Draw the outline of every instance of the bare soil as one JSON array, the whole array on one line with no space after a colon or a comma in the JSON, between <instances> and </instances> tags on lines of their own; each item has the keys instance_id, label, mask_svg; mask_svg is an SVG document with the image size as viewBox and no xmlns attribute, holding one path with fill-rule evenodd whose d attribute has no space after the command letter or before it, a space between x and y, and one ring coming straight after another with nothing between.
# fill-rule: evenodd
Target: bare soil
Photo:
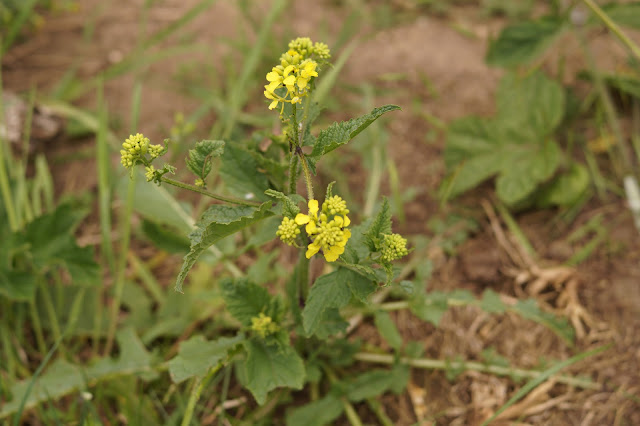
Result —
<instances>
[{"instance_id":1,"label":"bare soil","mask_svg":"<svg viewBox=\"0 0 640 426\"><path fill-rule=\"evenodd\" d=\"M341 75L346 84L370 83L381 89L376 104L391 102L404 108L385 123L390 136L389 153L397 165L403 187L416 187L419 194L405 205L406 222L400 231L413 235L433 235L426 224L434 215L443 217L462 208L479 220L480 229L451 255L433 245L426 254L436 267L429 288L436 290L469 289L479 295L486 287L512 297L534 297L548 310L567 317L577 329L576 347L569 347L549 330L513 314L491 315L472 307L451 308L437 328L403 311L393 314L404 339L423 342L427 358L481 360L481 350L492 347L514 367L535 368L541 361L564 359L607 343L612 346L606 352L570 367L565 373L593 378L600 388L582 390L548 380L505 413L496 424L567 425L640 425L640 336L635 332L640 325L640 237L624 201L614 197L591 201L569 226L555 220L558 211L525 212L516 217L538 254L528 257L493 212L489 186L442 208L436 194L445 171L441 153L444 145L442 132L428 123L424 115L432 115L445 122L471 113L486 116L493 113L494 93L501 71L487 67L483 60L488 38L503 22L481 16L476 7L457 8L446 18L433 17L408 2L393 2L392 10L402 16L392 27L374 32L363 26L356 49ZM39 33L14 48L2 60L4 88L20 93L36 86L41 93L54 86L71 66L77 66L82 79L88 80L132 50L141 29L142 0L82 1L78 14L50 17ZM413 370L408 391L399 397L384 396L385 410L397 425L478 425L504 403L521 387L510 379L468 371L449 382L442 371ZM174 61L153 65L146 75L139 129L156 141L164 138L176 112L192 111L198 103L177 93L173 75L179 67ZM54 177L60 194L96 189L95 161L90 156L93 140L70 141L63 137L45 143L44 149L53 159ZM243 34L254 38L253 29L243 21L232 1L220 1L188 25L196 40L211 45L211 56L221 58L232 46L221 41ZM343 8L331 1L309 2L296 1L287 13L296 33L332 43L331 35L338 33L346 19ZM592 256L575 268L562 266L586 241L570 244L565 238L595 215L603 213L608 236ZM106 83L105 96L111 111L117 111L123 129L127 129L133 78L128 74ZM195 1L166 0L152 8L147 19L148 34L182 15ZM598 60L613 68L624 60L624 53L612 37L602 34L594 37ZM356 334L382 345L372 324L362 323ZM95 35L90 43L82 42L83 27L95 19ZM87 242L100 231L89 223L81 232ZM81 98L79 105L92 108L95 104L95 91ZM581 68L580 59L569 54L568 68L573 71ZM357 410L372 425L376 421L364 405ZM350 184L364 186L364 174L350 178ZM400 73L405 77L397 81L383 77ZM438 136L429 142L424 135L433 130ZM85 158L73 159L72 152L85 152ZM372 12L366 8L362 12L365 19Z\"/></svg>"}]
</instances>

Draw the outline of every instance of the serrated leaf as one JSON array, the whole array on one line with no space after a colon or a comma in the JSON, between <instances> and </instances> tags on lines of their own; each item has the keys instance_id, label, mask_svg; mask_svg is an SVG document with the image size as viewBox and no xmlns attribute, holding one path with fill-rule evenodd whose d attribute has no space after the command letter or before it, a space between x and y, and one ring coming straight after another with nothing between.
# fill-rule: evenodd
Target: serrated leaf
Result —
<instances>
[{"instance_id":1,"label":"serrated leaf","mask_svg":"<svg viewBox=\"0 0 640 426\"><path fill-rule=\"evenodd\" d=\"M335 308L328 308L324 310L318 327L315 331L315 335L320 339L326 339L339 333L345 332L349 324L340 314L339 309Z\"/></svg>"},{"instance_id":2,"label":"serrated leaf","mask_svg":"<svg viewBox=\"0 0 640 426\"><path fill-rule=\"evenodd\" d=\"M251 196L264 202L267 198L264 193L269 187L269 182L267 176L260 172L257 162L249 151L235 144L230 143L226 145L224 153L221 158L222 162L220 174L228 189L232 192L241 197Z\"/></svg>"},{"instance_id":3,"label":"serrated leaf","mask_svg":"<svg viewBox=\"0 0 640 426\"><path fill-rule=\"evenodd\" d=\"M190 171L203 180L207 177L211 170L212 166L212 159L221 156L224 152L225 142L220 140L203 140L196 143L196 145L194 149L189 150L188 158L186 158L186 164Z\"/></svg>"},{"instance_id":4,"label":"serrated leaf","mask_svg":"<svg viewBox=\"0 0 640 426\"><path fill-rule=\"evenodd\" d=\"M491 65L508 67L530 63L541 55L544 51L562 32L565 26L565 20L560 18L546 16L536 20L523 22L508 26L503 29L497 39L491 43L486 56L486 62Z\"/></svg>"},{"instance_id":5,"label":"serrated leaf","mask_svg":"<svg viewBox=\"0 0 640 426\"><path fill-rule=\"evenodd\" d=\"M534 299L528 299L524 301L520 300L513 306L510 309L525 318L536 322L548 328L569 344L573 344L574 334L574 330L573 329L566 319L558 317L550 313L541 310Z\"/></svg>"},{"instance_id":6,"label":"serrated leaf","mask_svg":"<svg viewBox=\"0 0 640 426\"><path fill-rule=\"evenodd\" d=\"M208 341L202 336L195 336L181 343L179 349L179 354L168 362L170 376L174 383L179 383L192 377L204 377L210 369L227 357L229 350L233 348L244 341L243 336L237 336L230 338L221 337L213 341Z\"/></svg>"},{"instance_id":7,"label":"serrated leaf","mask_svg":"<svg viewBox=\"0 0 640 426\"><path fill-rule=\"evenodd\" d=\"M184 262L176 280L175 290L182 293L182 285L187 274L201 253L216 242L244 228L273 215L270 210L272 202L265 202L260 207L216 205L212 206L204 212L196 228L189 236L191 243L190 251L184 258Z\"/></svg>"},{"instance_id":8,"label":"serrated leaf","mask_svg":"<svg viewBox=\"0 0 640 426\"><path fill-rule=\"evenodd\" d=\"M286 426L297 426L301 425L310 426L322 426L330 424L342 414L344 408L342 401L337 397L331 393L320 399L309 403L303 406L287 411L286 422Z\"/></svg>"},{"instance_id":9,"label":"serrated leaf","mask_svg":"<svg viewBox=\"0 0 640 426\"><path fill-rule=\"evenodd\" d=\"M407 385L409 378L409 368L406 366L397 366L391 370L376 370L363 373L350 383L348 387L347 396L350 401L358 402L381 395L391 390L397 393L401 392Z\"/></svg>"},{"instance_id":10,"label":"serrated leaf","mask_svg":"<svg viewBox=\"0 0 640 426\"><path fill-rule=\"evenodd\" d=\"M387 311L376 311L375 313L374 320L376 327L382 337L389 345L391 347L396 350L400 349L403 343L403 339L398 330L395 323Z\"/></svg>"},{"instance_id":11,"label":"serrated leaf","mask_svg":"<svg viewBox=\"0 0 640 426\"><path fill-rule=\"evenodd\" d=\"M613 2L601 7L604 12L616 23L620 25L636 29L640 29L640 2L634 1L635 2L623 3ZM595 16L594 19L599 19Z\"/></svg>"},{"instance_id":12,"label":"serrated leaf","mask_svg":"<svg viewBox=\"0 0 640 426\"><path fill-rule=\"evenodd\" d=\"M36 381L27 397L24 409L28 410L45 401L55 400L79 390L83 390L88 386L95 386L99 381L114 379L134 374L145 375L150 378L154 373L151 366L151 356L146 350L133 329L127 328L117 332L116 337L120 351L120 355L117 359L107 358L99 359L95 364L88 366L82 366L70 363L62 359L55 360ZM31 377L14 384L9 390L13 396L12 400L3 404L0 408L0 419L8 416L14 413L19 409L21 402L31 383Z\"/></svg>"},{"instance_id":13,"label":"serrated leaf","mask_svg":"<svg viewBox=\"0 0 640 426\"><path fill-rule=\"evenodd\" d=\"M287 195L281 192L273 190L266 190L265 194L278 200L281 202L281 214L286 217L293 219L300 211L300 210L297 204L300 202L304 201L304 198L297 194L293 194Z\"/></svg>"},{"instance_id":14,"label":"serrated leaf","mask_svg":"<svg viewBox=\"0 0 640 426\"><path fill-rule=\"evenodd\" d=\"M489 289L488 289L483 292L481 303L480 306L485 312L492 313L503 313L506 308L499 295L499 294Z\"/></svg>"},{"instance_id":15,"label":"serrated leaf","mask_svg":"<svg viewBox=\"0 0 640 426\"><path fill-rule=\"evenodd\" d=\"M351 297L351 290L347 284L341 279L344 268L338 270L322 276L317 279L311 288L304 308L302 313L304 329L308 336L314 334L318 328L323 317L326 309L333 308L339 309L347 304Z\"/></svg>"},{"instance_id":16,"label":"serrated leaf","mask_svg":"<svg viewBox=\"0 0 640 426\"><path fill-rule=\"evenodd\" d=\"M246 386L252 393L258 404L262 405L266 400L268 392L278 387L287 387L295 389L302 389L305 378L305 369L303 361L292 346L268 345L264 340L252 339L244 342L247 353L247 358L244 364L246 381Z\"/></svg>"},{"instance_id":17,"label":"serrated leaf","mask_svg":"<svg viewBox=\"0 0 640 426\"><path fill-rule=\"evenodd\" d=\"M395 105L386 105L384 106L375 108L369 113L357 118L346 121L347 122L334 123L324 130L320 132L314 146L311 156L318 158L347 143L365 129L382 115L388 112L401 109Z\"/></svg>"},{"instance_id":18,"label":"serrated leaf","mask_svg":"<svg viewBox=\"0 0 640 426\"><path fill-rule=\"evenodd\" d=\"M382 234L391 234L392 230L391 213L387 197L383 197L383 202L377 214L373 220L365 235L365 241L368 247L371 252L377 252L379 243L382 239Z\"/></svg>"},{"instance_id":19,"label":"serrated leaf","mask_svg":"<svg viewBox=\"0 0 640 426\"><path fill-rule=\"evenodd\" d=\"M272 298L266 289L245 279L227 279L220 283L223 298L224 298L227 308L230 314L245 326L251 326L251 318L258 317L260 313L271 316L268 308L270 307Z\"/></svg>"}]
</instances>

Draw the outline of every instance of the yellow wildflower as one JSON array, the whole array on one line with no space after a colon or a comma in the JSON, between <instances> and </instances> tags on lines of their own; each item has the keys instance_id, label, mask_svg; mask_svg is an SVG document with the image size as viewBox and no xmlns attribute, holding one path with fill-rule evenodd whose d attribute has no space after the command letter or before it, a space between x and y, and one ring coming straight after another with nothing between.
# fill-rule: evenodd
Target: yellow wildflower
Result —
<instances>
[{"instance_id":1,"label":"yellow wildflower","mask_svg":"<svg viewBox=\"0 0 640 426\"><path fill-rule=\"evenodd\" d=\"M322 204L322 212L318 215L319 211L318 200L310 200L308 204L309 213L307 215L300 213L296 216L295 221L298 225L306 225L305 229L308 235L312 240L307 249L306 257L310 258L321 251L327 261L330 262L336 261L340 255L344 253L346 244L351 236L351 231L347 228L351 222L347 215L346 203L338 196L332 196Z\"/></svg>"},{"instance_id":2,"label":"yellow wildflower","mask_svg":"<svg viewBox=\"0 0 640 426\"><path fill-rule=\"evenodd\" d=\"M295 245L295 239L300 233L299 225L294 220L284 216L283 220L279 226L276 235L279 236L282 241L289 245Z\"/></svg>"},{"instance_id":3,"label":"yellow wildflower","mask_svg":"<svg viewBox=\"0 0 640 426\"><path fill-rule=\"evenodd\" d=\"M272 321L271 317L267 316L263 313L260 313L258 317L251 318L251 330L257 333L260 337L264 338L268 335L272 334L278 331L278 325Z\"/></svg>"}]
</instances>

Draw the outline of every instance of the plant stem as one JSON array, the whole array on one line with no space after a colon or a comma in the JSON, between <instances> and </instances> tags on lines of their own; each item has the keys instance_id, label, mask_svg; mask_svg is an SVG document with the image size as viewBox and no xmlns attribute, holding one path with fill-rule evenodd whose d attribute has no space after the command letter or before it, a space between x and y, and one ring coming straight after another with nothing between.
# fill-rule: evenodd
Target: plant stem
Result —
<instances>
[{"instance_id":1,"label":"plant stem","mask_svg":"<svg viewBox=\"0 0 640 426\"><path fill-rule=\"evenodd\" d=\"M163 176L161 180L166 183L184 189L190 190L196 192L214 199L234 204L256 207L262 203L232 197L215 194L194 185L188 184Z\"/></svg>"},{"instance_id":2,"label":"plant stem","mask_svg":"<svg viewBox=\"0 0 640 426\"><path fill-rule=\"evenodd\" d=\"M307 195L309 200L314 199L314 195L311 174L305 155L299 147L296 152L300 158L303 171L307 188Z\"/></svg>"},{"instance_id":3,"label":"plant stem","mask_svg":"<svg viewBox=\"0 0 640 426\"><path fill-rule=\"evenodd\" d=\"M362 422L350 401L344 396L340 398L343 405L347 418L352 426L363 426ZM326 365L324 365L324 369L326 373L329 380L332 384L338 381L334 371Z\"/></svg>"},{"instance_id":4,"label":"plant stem","mask_svg":"<svg viewBox=\"0 0 640 426\"><path fill-rule=\"evenodd\" d=\"M428 359L413 359L405 357L400 357L399 362L416 368L444 370L451 369L457 370L461 369L494 374L504 376L512 375L518 377L536 378L544 372L507 367L476 362L455 361ZM397 360L393 355L359 352L354 355L354 359L364 362L376 363L389 365L394 364ZM565 376L555 376L554 378L557 382L581 388L596 389L600 389L600 385L589 380Z\"/></svg>"},{"instance_id":5,"label":"plant stem","mask_svg":"<svg viewBox=\"0 0 640 426\"><path fill-rule=\"evenodd\" d=\"M41 324L39 316L36 307L35 300L31 300L29 303L29 309L32 322L37 345L40 352L44 353L47 351Z\"/></svg>"},{"instance_id":6,"label":"plant stem","mask_svg":"<svg viewBox=\"0 0 640 426\"><path fill-rule=\"evenodd\" d=\"M636 44L624 34L618 25L613 21L610 18L600 7L591 0L583 0L583 2L590 8L592 12L598 16L609 29L611 31L624 43L639 60L640 58L640 47Z\"/></svg>"},{"instance_id":7,"label":"plant stem","mask_svg":"<svg viewBox=\"0 0 640 426\"><path fill-rule=\"evenodd\" d=\"M5 209L7 213L10 228L12 232L16 232L19 228L13 197L10 186L6 167L9 165L8 159L5 159L5 154L9 157L10 152L8 145L3 137L0 137L0 189L4 203ZM0 73L0 127L3 126L5 116L4 114L3 99L2 76Z\"/></svg>"},{"instance_id":8,"label":"plant stem","mask_svg":"<svg viewBox=\"0 0 640 426\"><path fill-rule=\"evenodd\" d=\"M205 386L222 367L224 363L218 363L217 365L211 368L206 376L202 379L196 377L189 399L182 422L181 421L181 426L189 426L196 405Z\"/></svg>"},{"instance_id":9,"label":"plant stem","mask_svg":"<svg viewBox=\"0 0 640 426\"><path fill-rule=\"evenodd\" d=\"M296 194L297 181L296 176L297 176L298 160L298 156L293 151L290 155L289 174L289 194Z\"/></svg>"}]
</instances>

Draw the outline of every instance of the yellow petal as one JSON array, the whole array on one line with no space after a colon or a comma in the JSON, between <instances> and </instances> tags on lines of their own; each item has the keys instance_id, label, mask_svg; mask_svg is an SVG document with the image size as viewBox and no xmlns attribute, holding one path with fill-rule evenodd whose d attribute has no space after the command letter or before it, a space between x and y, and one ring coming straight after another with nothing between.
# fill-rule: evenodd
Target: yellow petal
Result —
<instances>
[{"instance_id":1,"label":"yellow petal","mask_svg":"<svg viewBox=\"0 0 640 426\"><path fill-rule=\"evenodd\" d=\"M308 249L306 253L306 258L309 259L319 251L320 247L317 246L313 243L312 243L308 245Z\"/></svg>"},{"instance_id":2,"label":"yellow petal","mask_svg":"<svg viewBox=\"0 0 640 426\"><path fill-rule=\"evenodd\" d=\"M294 220L295 220L296 224L301 225L309 223L310 219L310 217L301 213L298 213Z\"/></svg>"},{"instance_id":3,"label":"yellow petal","mask_svg":"<svg viewBox=\"0 0 640 426\"><path fill-rule=\"evenodd\" d=\"M283 76L289 78L287 77L293 70L294 72L294 67L293 65L289 65L284 69Z\"/></svg>"},{"instance_id":4,"label":"yellow petal","mask_svg":"<svg viewBox=\"0 0 640 426\"><path fill-rule=\"evenodd\" d=\"M295 84L296 80L295 76L293 75L291 75L289 76L283 80L283 84L286 86L292 86Z\"/></svg>"},{"instance_id":5,"label":"yellow petal","mask_svg":"<svg viewBox=\"0 0 640 426\"><path fill-rule=\"evenodd\" d=\"M270 92L274 92L280 85L280 82L276 81L272 82L269 85L265 86L265 89Z\"/></svg>"},{"instance_id":6,"label":"yellow petal","mask_svg":"<svg viewBox=\"0 0 640 426\"><path fill-rule=\"evenodd\" d=\"M279 101L275 100L271 102L269 106L269 110L271 110L275 108L277 106L278 102Z\"/></svg>"},{"instance_id":7,"label":"yellow petal","mask_svg":"<svg viewBox=\"0 0 640 426\"><path fill-rule=\"evenodd\" d=\"M313 199L308 202L309 213L312 214L317 214L318 210L319 210L318 201L314 199Z\"/></svg>"},{"instance_id":8,"label":"yellow petal","mask_svg":"<svg viewBox=\"0 0 640 426\"><path fill-rule=\"evenodd\" d=\"M269 72L266 76L266 79L271 82L280 81L282 77L277 73L272 71L273 72Z\"/></svg>"},{"instance_id":9,"label":"yellow petal","mask_svg":"<svg viewBox=\"0 0 640 426\"><path fill-rule=\"evenodd\" d=\"M343 218L344 218L344 222L342 226L344 227L348 227L350 224L350 218L349 220L348 216L344 215Z\"/></svg>"},{"instance_id":10,"label":"yellow petal","mask_svg":"<svg viewBox=\"0 0 640 426\"><path fill-rule=\"evenodd\" d=\"M325 259L329 262L333 262L337 260L342 253L344 253L344 247L336 246L332 246L330 249L324 252Z\"/></svg>"},{"instance_id":11,"label":"yellow petal","mask_svg":"<svg viewBox=\"0 0 640 426\"><path fill-rule=\"evenodd\" d=\"M317 233L318 231L316 224L314 221L310 221L306 226L305 229L308 235L312 235Z\"/></svg>"}]
</instances>

